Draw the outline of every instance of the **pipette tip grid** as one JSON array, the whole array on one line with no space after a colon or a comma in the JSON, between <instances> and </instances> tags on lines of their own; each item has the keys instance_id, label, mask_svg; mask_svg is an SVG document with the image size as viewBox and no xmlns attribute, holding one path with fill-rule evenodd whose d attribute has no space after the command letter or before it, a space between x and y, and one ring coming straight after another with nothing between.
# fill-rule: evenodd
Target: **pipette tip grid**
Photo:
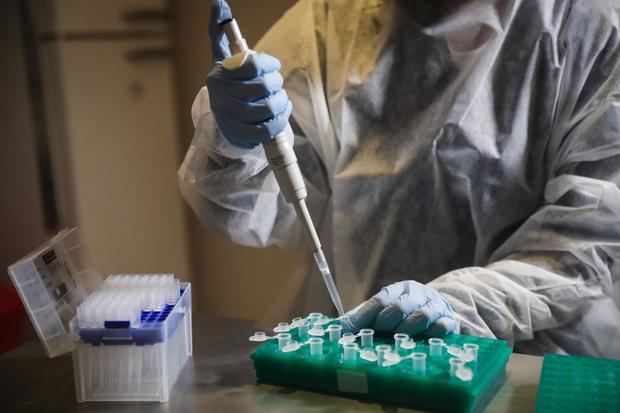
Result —
<instances>
[{"instance_id":1,"label":"pipette tip grid","mask_svg":"<svg viewBox=\"0 0 620 413\"><path fill-rule=\"evenodd\" d=\"M179 282L172 274L150 274L148 275L112 275L108 277L100 288L89 296L77 309L77 323L80 338L84 341L96 345L107 342L117 344L121 338L128 344L132 343L141 345L162 342L173 333L183 314L171 314L174 307L184 291ZM168 319L168 331L163 330L162 323Z\"/></svg>"},{"instance_id":2,"label":"pipette tip grid","mask_svg":"<svg viewBox=\"0 0 620 413\"><path fill-rule=\"evenodd\" d=\"M92 294L78 307L76 318L71 322L76 342L74 353L76 391L78 401L168 401L170 390L192 352L191 335L191 287L189 283L182 283L171 274L150 274L146 275L116 275L108 277L98 290Z\"/></svg>"}]
</instances>

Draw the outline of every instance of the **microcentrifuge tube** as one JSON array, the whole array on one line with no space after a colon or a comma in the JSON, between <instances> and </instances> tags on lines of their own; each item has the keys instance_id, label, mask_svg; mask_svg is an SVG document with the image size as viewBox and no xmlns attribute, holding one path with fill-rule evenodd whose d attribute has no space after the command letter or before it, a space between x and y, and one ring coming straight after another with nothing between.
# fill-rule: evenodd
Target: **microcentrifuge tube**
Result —
<instances>
[{"instance_id":1,"label":"microcentrifuge tube","mask_svg":"<svg viewBox=\"0 0 620 413\"><path fill-rule=\"evenodd\" d=\"M458 369L463 367L465 363L465 361L459 358L451 358L449 359L450 371L450 375L451 377L455 377Z\"/></svg>"},{"instance_id":2,"label":"microcentrifuge tube","mask_svg":"<svg viewBox=\"0 0 620 413\"><path fill-rule=\"evenodd\" d=\"M319 312L314 312L309 314L308 319L311 325L312 325L317 321L323 316L323 314Z\"/></svg>"},{"instance_id":3,"label":"microcentrifuge tube","mask_svg":"<svg viewBox=\"0 0 620 413\"><path fill-rule=\"evenodd\" d=\"M404 343L409 340L409 336L408 334L400 333L396 333L398 334L394 334L394 349L396 354L403 354L404 350L401 346Z\"/></svg>"},{"instance_id":4,"label":"microcentrifuge tube","mask_svg":"<svg viewBox=\"0 0 620 413\"><path fill-rule=\"evenodd\" d=\"M385 359L386 354L388 354L391 350L391 346L387 345L379 345L374 349L376 350L377 358L377 363L379 366L383 366L383 363Z\"/></svg>"},{"instance_id":5,"label":"microcentrifuge tube","mask_svg":"<svg viewBox=\"0 0 620 413\"><path fill-rule=\"evenodd\" d=\"M427 355L424 353L418 352L414 352L411 356L413 368L413 371L420 374L424 374L426 370L426 361Z\"/></svg>"},{"instance_id":6,"label":"microcentrifuge tube","mask_svg":"<svg viewBox=\"0 0 620 413\"><path fill-rule=\"evenodd\" d=\"M268 340L270 337L265 334L267 333L260 331L256 332L255 331L254 335L249 337L249 341L258 342L260 342Z\"/></svg>"},{"instance_id":7,"label":"microcentrifuge tube","mask_svg":"<svg viewBox=\"0 0 620 413\"><path fill-rule=\"evenodd\" d=\"M279 322L277 326L273 328L273 331L277 333L287 332L290 330L289 323L287 322Z\"/></svg>"},{"instance_id":8,"label":"microcentrifuge tube","mask_svg":"<svg viewBox=\"0 0 620 413\"><path fill-rule=\"evenodd\" d=\"M357 336L352 333L344 333L338 341L339 344L352 343L354 343L356 340Z\"/></svg>"},{"instance_id":9,"label":"microcentrifuge tube","mask_svg":"<svg viewBox=\"0 0 620 413\"><path fill-rule=\"evenodd\" d=\"M361 329L358 334L360 336L361 340L361 347L371 347L373 346L373 342L374 330L372 329Z\"/></svg>"},{"instance_id":10,"label":"microcentrifuge tube","mask_svg":"<svg viewBox=\"0 0 620 413\"><path fill-rule=\"evenodd\" d=\"M300 339L303 339L307 335L310 328L310 323L306 321L300 321L297 328L298 330L298 335Z\"/></svg>"},{"instance_id":11,"label":"microcentrifuge tube","mask_svg":"<svg viewBox=\"0 0 620 413\"><path fill-rule=\"evenodd\" d=\"M340 325L332 324L327 327L328 337L330 342L334 342L339 340L341 338L342 326Z\"/></svg>"},{"instance_id":12,"label":"microcentrifuge tube","mask_svg":"<svg viewBox=\"0 0 620 413\"><path fill-rule=\"evenodd\" d=\"M439 338L431 338L428 340L429 348L429 353L431 357L440 356L441 356L444 344L443 340Z\"/></svg>"},{"instance_id":13,"label":"microcentrifuge tube","mask_svg":"<svg viewBox=\"0 0 620 413\"><path fill-rule=\"evenodd\" d=\"M279 333L276 337L278 341L278 346L279 350L281 350L286 346L288 345L292 337L290 333Z\"/></svg>"},{"instance_id":14,"label":"microcentrifuge tube","mask_svg":"<svg viewBox=\"0 0 620 413\"><path fill-rule=\"evenodd\" d=\"M308 332L309 335L313 336L317 336L321 337L325 335L325 331L322 327L318 326L317 327L315 322L315 326L312 327Z\"/></svg>"},{"instance_id":15,"label":"microcentrifuge tube","mask_svg":"<svg viewBox=\"0 0 620 413\"><path fill-rule=\"evenodd\" d=\"M406 350L411 350L415 349L417 345L413 338L409 338L409 339L403 342L400 346L403 351L406 352Z\"/></svg>"},{"instance_id":16,"label":"microcentrifuge tube","mask_svg":"<svg viewBox=\"0 0 620 413\"><path fill-rule=\"evenodd\" d=\"M467 343L463 345L463 347L465 351L465 356L472 361L477 361L479 347L480 346L474 343Z\"/></svg>"},{"instance_id":17,"label":"microcentrifuge tube","mask_svg":"<svg viewBox=\"0 0 620 413\"><path fill-rule=\"evenodd\" d=\"M353 362L357 361L358 353L358 344L356 343L346 343L342 345L343 349L343 358L345 362Z\"/></svg>"},{"instance_id":18,"label":"microcentrifuge tube","mask_svg":"<svg viewBox=\"0 0 620 413\"><path fill-rule=\"evenodd\" d=\"M321 356L323 353L323 338L314 337L308 340L308 341L310 348L310 352L311 356Z\"/></svg>"},{"instance_id":19,"label":"microcentrifuge tube","mask_svg":"<svg viewBox=\"0 0 620 413\"><path fill-rule=\"evenodd\" d=\"M323 316L316 321L315 321L313 325L316 326L322 326L329 323L331 320L332 319L324 315Z\"/></svg>"}]
</instances>

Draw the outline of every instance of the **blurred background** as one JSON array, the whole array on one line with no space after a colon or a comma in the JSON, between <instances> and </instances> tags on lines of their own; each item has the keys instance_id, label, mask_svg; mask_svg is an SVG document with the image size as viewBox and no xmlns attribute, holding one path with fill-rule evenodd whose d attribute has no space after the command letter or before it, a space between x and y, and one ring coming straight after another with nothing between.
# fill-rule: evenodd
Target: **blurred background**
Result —
<instances>
[{"instance_id":1,"label":"blurred background","mask_svg":"<svg viewBox=\"0 0 620 413\"><path fill-rule=\"evenodd\" d=\"M0 344L0 352L33 334L5 269L63 228L79 226L101 275L124 273L172 272L193 283L195 311L234 318L257 319L264 313L300 257L294 253L273 249L253 249L236 246L202 226L178 194L176 171L194 134L190 113L191 104L212 65L208 36L209 0L5 0L0 3L1 60L0 65L1 98L0 181L0 272L0 321L24 332L11 343ZM295 0L229 0L247 40L252 46L282 15Z\"/></svg>"}]
</instances>

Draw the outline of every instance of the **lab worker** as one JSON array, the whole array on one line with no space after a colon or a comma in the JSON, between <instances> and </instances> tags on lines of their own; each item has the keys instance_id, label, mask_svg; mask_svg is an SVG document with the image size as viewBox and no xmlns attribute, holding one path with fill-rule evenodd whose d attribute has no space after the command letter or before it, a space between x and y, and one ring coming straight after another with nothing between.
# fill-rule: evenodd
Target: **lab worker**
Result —
<instances>
[{"instance_id":1,"label":"lab worker","mask_svg":"<svg viewBox=\"0 0 620 413\"><path fill-rule=\"evenodd\" d=\"M238 69L228 71L220 63L231 54L218 24L231 16L225 1L214 1L210 27L215 64L192 106L195 135L179 172L182 193L203 222L241 245L307 249L294 211L281 194L260 144L283 130L293 144L308 188L308 202L346 308L351 310L347 328L354 331L362 327L442 336L453 331L508 340L517 350L537 354L555 352L620 358L620 2L613 0L390 1L300 0L272 27ZM294 276L282 294L280 318L331 308L321 277L307 262L307 269Z\"/></svg>"}]
</instances>

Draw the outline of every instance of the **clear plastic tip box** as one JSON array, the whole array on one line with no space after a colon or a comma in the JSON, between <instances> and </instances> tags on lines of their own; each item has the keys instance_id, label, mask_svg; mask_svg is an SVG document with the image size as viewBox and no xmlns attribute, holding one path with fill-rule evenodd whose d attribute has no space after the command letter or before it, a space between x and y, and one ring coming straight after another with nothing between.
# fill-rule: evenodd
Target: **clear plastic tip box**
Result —
<instances>
[{"instance_id":1,"label":"clear plastic tip box","mask_svg":"<svg viewBox=\"0 0 620 413\"><path fill-rule=\"evenodd\" d=\"M115 307L122 304L112 302L112 308L98 308L103 314L85 314L78 307L78 314L71 324L76 342L73 357L77 401L155 401L164 402L168 401L170 392L183 368L192 352L191 290L190 283L179 283L179 297L176 302L145 309L139 308L135 318L127 320L128 317L114 317ZM127 310L120 308L119 312L123 313Z\"/></svg>"},{"instance_id":2,"label":"clear plastic tip box","mask_svg":"<svg viewBox=\"0 0 620 413\"><path fill-rule=\"evenodd\" d=\"M53 238L10 267L9 273L49 358L73 351L77 401L167 401L172 387L192 352L191 288L189 283L182 283L171 274L127 275L110 276L104 282L94 266L78 229L64 229Z\"/></svg>"}]
</instances>

